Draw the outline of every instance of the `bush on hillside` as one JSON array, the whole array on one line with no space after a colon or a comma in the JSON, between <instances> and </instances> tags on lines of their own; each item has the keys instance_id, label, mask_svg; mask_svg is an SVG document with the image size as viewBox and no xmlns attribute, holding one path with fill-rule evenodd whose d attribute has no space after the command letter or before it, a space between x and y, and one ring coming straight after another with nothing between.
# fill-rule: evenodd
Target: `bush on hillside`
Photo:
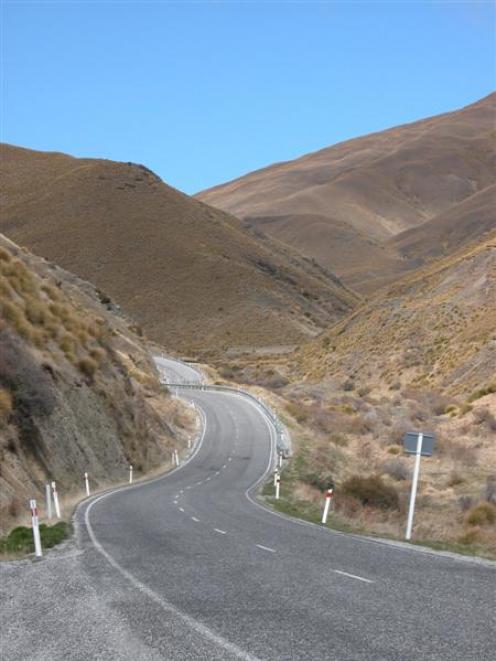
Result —
<instances>
[{"instance_id":1,"label":"bush on hillside","mask_svg":"<svg viewBox=\"0 0 496 661\"><path fill-rule=\"evenodd\" d=\"M494 525L496 522L496 506L487 502L482 502L471 508L467 513L465 517L465 524L473 526L477 526Z\"/></svg>"},{"instance_id":2,"label":"bush on hillside","mask_svg":"<svg viewBox=\"0 0 496 661\"><path fill-rule=\"evenodd\" d=\"M388 475L394 479L400 481L409 479L411 471L405 463L400 459L393 459L387 461L383 463L382 468L382 472Z\"/></svg>"},{"instance_id":3,"label":"bush on hillside","mask_svg":"<svg viewBox=\"0 0 496 661\"><path fill-rule=\"evenodd\" d=\"M363 477L356 475L351 477L343 483L341 489L344 494L355 498L363 504L372 507L385 510L395 510L399 509L399 499L398 494L395 488L386 484L379 476L375 476Z\"/></svg>"}]
</instances>

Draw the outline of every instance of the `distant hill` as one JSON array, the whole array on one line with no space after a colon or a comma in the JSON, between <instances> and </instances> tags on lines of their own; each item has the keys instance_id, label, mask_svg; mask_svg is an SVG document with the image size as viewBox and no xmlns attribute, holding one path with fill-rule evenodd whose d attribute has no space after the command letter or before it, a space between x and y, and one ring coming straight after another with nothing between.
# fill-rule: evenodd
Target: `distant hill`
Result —
<instances>
[{"instance_id":1,"label":"distant hill","mask_svg":"<svg viewBox=\"0 0 496 661\"><path fill-rule=\"evenodd\" d=\"M198 194L198 199L234 214L250 225L300 250L335 272L349 285L365 293L369 293L432 256L445 254L496 226L495 198L496 168L495 93L460 110L344 142L288 162L278 163Z\"/></svg>"},{"instance_id":2,"label":"distant hill","mask_svg":"<svg viewBox=\"0 0 496 661\"><path fill-rule=\"evenodd\" d=\"M2 145L2 215L0 230L15 241L100 287L142 324L151 338L184 353L197 353L227 348L240 349L293 344L313 336L352 308L358 299L333 276L289 248L269 240L261 241L254 233L242 228L235 218L187 196L168 186L144 166L103 160L73 158L63 154L37 152L7 145Z\"/></svg>"},{"instance_id":3,"label":"distant hill","mask_svg":"<svg viewBox=\"0 0 496 661\"><path fill-rule=\"evenodd\" d=\"M319 338L301 349L301 369L312 380L335 376L351 379L361 386L388 388L397 382L400 387L413 387L447 393L463 398L494 383L496 372L496 231L485 239L465 247L453 255L433 261L379 292L366 303Z\"/></svg>"},{"instance_id":4,"label":"distant hill","mask_svg":"<svg viewBox=\"0 0 496 661\"><path fill-rule=\"evenodd\" d=\"M92 489L128 479L129 463L133 464L136 476L170 461L171 448L187 444L184 432L176 423L182 418L186 423L189 415L184 406L164 392L144 343L128 320L112 311L109 303L103 305L92 285L20 248L0 234L0 532L5 531L27 512L28 498L42 498L46 481L56 480L63 503L83 490L83 473L89 472Z\"/></svg>"}]
</instances>

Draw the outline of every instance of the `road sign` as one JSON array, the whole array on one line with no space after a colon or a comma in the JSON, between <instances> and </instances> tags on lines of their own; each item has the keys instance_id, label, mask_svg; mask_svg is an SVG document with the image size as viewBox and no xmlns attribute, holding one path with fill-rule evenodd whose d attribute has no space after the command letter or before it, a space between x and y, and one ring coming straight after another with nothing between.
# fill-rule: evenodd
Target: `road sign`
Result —
<instances>
[{"instance_id":1,"label":"road sign","mask_svg":"<svg viewBox=\"0 0 496 661\"><path fill-rule=\"evenodd\" d=\"M406 432L403 439L403 447L406 453L411 454L417 454L417 448L419 432ZM421 456L432 456L434 444L434 434L423 433L423 436L421 448Z\"/></svg>"},{"instance_id":2,"label":"road sign","mask_svg":"<svg viewBox=\"0 0 496 661\"><path fill-rule=\"evenodd\" d=\"M406 540L410 540L412 535L413 521L420 466L420 462L421 456L431 456L433 452L434 438L433 434L425 434L422 432L407 432L404 437L404 448L407 453L411 454L415 454L415 463L411 490L406 533Z\"/></svg>"}]
</instances>

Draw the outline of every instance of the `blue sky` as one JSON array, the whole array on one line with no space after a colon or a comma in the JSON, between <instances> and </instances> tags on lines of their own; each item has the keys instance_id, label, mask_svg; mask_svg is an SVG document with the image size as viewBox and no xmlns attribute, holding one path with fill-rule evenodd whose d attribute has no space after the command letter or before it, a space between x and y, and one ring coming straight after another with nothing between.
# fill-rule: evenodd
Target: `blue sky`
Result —
<instances>
[{"instance_id":1,"label":"blue sky","mask_svg":"<svg viewBox=\"0 0 496 661\"><path fill-rule=\"evenodd\" d=\"M349 138L467 105L495 89L495 5L491 2L148 2L26 2L2 1L3 36L1 140L31 148L144 163L171 184L190 194L276 161L286 160Z\"/></svg>"}]
</instances>

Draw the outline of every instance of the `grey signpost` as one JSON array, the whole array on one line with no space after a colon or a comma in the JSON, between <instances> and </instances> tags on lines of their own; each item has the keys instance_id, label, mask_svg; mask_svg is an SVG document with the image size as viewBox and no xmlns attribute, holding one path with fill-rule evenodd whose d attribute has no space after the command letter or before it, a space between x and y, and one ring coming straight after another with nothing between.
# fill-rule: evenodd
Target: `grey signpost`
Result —
<instances>
[{"instance_id":1,"label":"grey signpost","mask_svg":"<svg viewBox=\"0 0 496 661\"><path fill-rule=\"evenodd\" d=\"M415 454L415 463L411 490L409 507L406 534L406 540L411 540L416 497L420 467L420 460L421 456L431 456L433 452L434 438L433 434L425 434L422 432L408 432L404 435L403 444L405 452L409 454Z\"/></svg>"}]
</instances>

